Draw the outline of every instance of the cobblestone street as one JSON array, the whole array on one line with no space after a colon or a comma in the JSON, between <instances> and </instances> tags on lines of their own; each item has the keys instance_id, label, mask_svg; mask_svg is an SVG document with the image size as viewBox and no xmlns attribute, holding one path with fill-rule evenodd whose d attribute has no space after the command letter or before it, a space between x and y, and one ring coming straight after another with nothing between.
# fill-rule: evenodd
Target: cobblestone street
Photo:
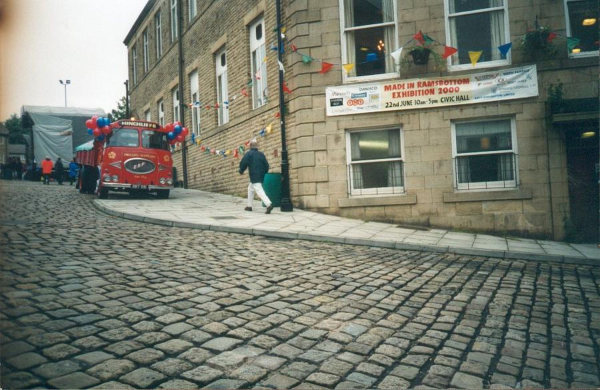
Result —
<instances>
[{"instance_id":1,"label":"cobblestone street","mask_svg":"<svg viewBox=\"0 0 600 390\"><path fill-rule=\"evenodd\" d=\"M82 195L68 185L0 181L1 275L1 388L9 388L280 388L397 389L419 387L495 388L516 387L592 388L600 386L600 267L496 259L272 238L151 225L109 216L96 210L91 195Z\"/></svg>"}]
</instances>

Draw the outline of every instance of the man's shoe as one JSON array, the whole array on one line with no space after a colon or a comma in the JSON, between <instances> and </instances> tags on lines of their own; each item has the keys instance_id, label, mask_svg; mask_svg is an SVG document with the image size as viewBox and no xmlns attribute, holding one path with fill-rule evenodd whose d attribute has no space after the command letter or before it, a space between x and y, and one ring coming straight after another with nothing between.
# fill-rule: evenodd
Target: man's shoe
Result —
<instances>
[{"instance_id":1,"label":"man's shoe","mask_svg":"<svg viewBox=\"0 0 600 390\"><path fill-rule=\"evenodd\" d=\"M251 212L252 211L252 207L245 207L244 211L245 210L246 211L250 211Z\"/></svg>"},{"instance_id":2,"label":"man's shoe","mask_svg":"<svg viewBox=\"0 0 600 390\"><path fill-rule=\"evenodd\" d=\"M273 206L271 205L269 205L266 210L266 214L270 214L273 209Z\"/></svg>"}]
</instances>

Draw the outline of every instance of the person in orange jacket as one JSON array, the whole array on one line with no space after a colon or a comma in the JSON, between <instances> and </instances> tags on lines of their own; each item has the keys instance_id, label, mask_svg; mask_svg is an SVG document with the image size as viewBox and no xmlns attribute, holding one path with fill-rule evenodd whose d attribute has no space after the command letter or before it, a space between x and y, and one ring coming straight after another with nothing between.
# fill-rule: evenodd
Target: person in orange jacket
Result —
<instances>
[{"instance_id":1,"label":"person in orange jacket","mask_svg":"<svg viewBox=\"0 0 600 390\"><path fill-rule=\"evenodd\" d=\"M45 160L42 161L42 175L43 173L44 184L49 185L50 177L50 176L52 172L53 164L49 156L46 156Z\"/></svg>"}]
</instances>

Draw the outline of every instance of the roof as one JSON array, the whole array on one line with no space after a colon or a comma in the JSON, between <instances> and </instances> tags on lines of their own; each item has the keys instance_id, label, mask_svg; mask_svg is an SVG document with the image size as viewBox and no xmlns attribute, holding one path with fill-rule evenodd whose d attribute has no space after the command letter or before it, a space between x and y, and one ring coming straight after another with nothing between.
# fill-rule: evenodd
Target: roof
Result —
<instances>
[{"instance_id":1,"label":"roof","mask_svg":"<svg viewBox=\"0 0 600 390\"><path fill-rule=\"evenodd\" d=\"M150 12L157 0L149 0L145 6L133 25L126 37L123 43L127 46L137 31L137 30Z\"/></svg>"},{"instance_id":2,"label":"roof","mask_svg":"<svg viewBox=\"0 0 600 390\"><path fill-rule=\"evenodd\" d=\"M62 107L40 106L28 106L24 105L21 110L22 116L26 113L36 113L41 114L54 115L62 117L81 116L91 118L93 115L106 116L106 112L101 108L92 108L70 107Z\"/></svg>"},{"instance_id":3,"label":"roof","mask_svg":"<svg viewBox=\"0 0 600 390\"><path fill-rule=\"evenodd\" d=\"M8 144L8 153L11 154L26 154L26 145L22 144Z\"/></svg>"}]
</instances>

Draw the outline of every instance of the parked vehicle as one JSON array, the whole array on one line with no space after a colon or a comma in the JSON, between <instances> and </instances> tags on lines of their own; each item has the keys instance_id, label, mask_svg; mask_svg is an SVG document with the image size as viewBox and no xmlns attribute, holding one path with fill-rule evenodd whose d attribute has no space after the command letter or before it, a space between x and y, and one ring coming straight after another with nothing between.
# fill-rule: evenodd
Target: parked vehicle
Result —
<instances>
[{"instance_id":1,"label":"parked vehicle","mask_svg":"<svg viewBox=\"0 0 600 390\"><path fill-rule=\"evenodd\" d=\"M76 148L77 162L83 165L80 171L80 192L96 193L100 199L106 199L110 191L117 191L133 193L138 192L156 193L159 198L167 199L173 186L172 167L172 159L167 136L167 130L152 122L133 120L120 120L110 124L111 131L101 140L97 138Z\"/></svg>"}]
</instances>

